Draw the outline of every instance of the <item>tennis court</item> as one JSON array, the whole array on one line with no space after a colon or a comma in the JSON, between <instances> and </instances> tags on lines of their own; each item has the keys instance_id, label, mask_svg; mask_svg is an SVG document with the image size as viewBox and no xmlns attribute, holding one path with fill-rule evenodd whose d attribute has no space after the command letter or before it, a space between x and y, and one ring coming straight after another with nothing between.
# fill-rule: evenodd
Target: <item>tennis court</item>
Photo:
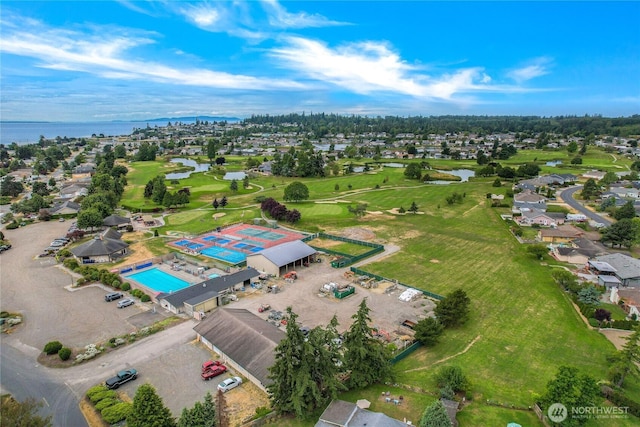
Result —
<instances>
[{"instance_id":1,"label":"tennis court","mask_svg":"<svg viewBox=\"0 0 640 427\"><path fill-rule=\"evenodd\" d=\"M191 243L191 241L187 240L179 240L181 241L173 242L174 245L181 246L185 246Z\"/></svg>"},{"instance_id":2,"label":"tennis court","mask_svg":"<svg viewBox=\"0 0 640 427\"><path fill-rule=\"evenodd\" d=\"M239 234L244 235L252 237L256 237L267 240L272 241L279 240L288 237L284 234L283 234L267 230L259 229L251 227L236 231Z\"/></svg>"},{"instance_id":3,"label":"tennis court","mask_svg":"<svg viewBox=\"0 0 640 427\"><path fill-rule=\"evenodd\" d=\"M222 245L226 244L230 242L230 240L221 238L214 236L206 236L201 239L208 242L213 242Z\"/></svg>"},{"instance_id":4,"label":"tennis court","mask_svg":"<svg viewBox=\"0 0 640 427\"><path fill-rule=\"evenodd\" d=\"M201 250L200 254L232 264L237 264L246 260L246 254L238 252L228 249L220 247L213 246Z\"/></svg>"},{"instance_id":5,"label":"tennis court","mask_svg":"<svg viewBox=\"0 0 640 427\"><path fill-rule=\"evenodd\" d=\"M192 250L196 250L200 248L204 247L204 245L199 243L189 243L191 244L187 244L186 247Z\"/></svg>"}]
</instances>

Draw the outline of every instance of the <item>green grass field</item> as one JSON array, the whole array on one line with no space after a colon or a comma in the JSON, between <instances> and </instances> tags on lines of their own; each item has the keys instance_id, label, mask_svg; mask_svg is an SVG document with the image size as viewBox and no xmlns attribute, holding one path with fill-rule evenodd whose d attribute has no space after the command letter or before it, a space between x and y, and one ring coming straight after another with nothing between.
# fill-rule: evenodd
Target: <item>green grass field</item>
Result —
<instances>
[{"instance_id":1,"label":"green grass field","mask_svg":"<svg viewBox=\"0 0 640 427\"><path fill-rule=\"evenodd\" d=\"M301 212L303 218L295 227L305 231L322 231L337 235L345 227L363 227L375 232L377 239L400 246L400 252L362 269L440 294L459 288L465 289L472 301L470 321L462 327L446 331L438 345L431 349L422 348L394 366L398 384L436 392L434 369L449 364L459 365L471 380L470 396L473 401L458 414L461 426L505 425L512 420L524 426L540 425L533 412L511 409L511 405L526 408L532 404L561 365L575 366L600 380L605 378L607 369L606 356L615 349L603 335L586 327L565 296L551 279L551 269L530 256L508 231L508 226L499 216L505 209L492 209L486 198L486 193L505 193L508 187L492 188L493 178L477 179L470 182L445 185L422 184L405 178L402 169L382 168L367 173L317 179L261 177L251 181L252 188L232 194L225 183L208 174L196 174L178 184L191 187L193 201L187 208L165 217L166 224L159 232L180 231L195 235L232 222L249 221L260 216L256 196L272 197ZM411 399L401 408L375 400L385 386L373 386L368 389L343 394L342 398L352 401L365 397L373 402L372 409L400 419L405 417L417 423L422 410L433 400L434 396L403 394ZM610 170L624 169L629 162L590 147L581 169L542 167L548 172L571 172L599 168ZM134 163L126 193L129 201L142 203L143 185L161 170L163 163L153 162L148 164ZM568 166L570 158L565 151L525 150L503 164L514 167L534 160L540 164L550 160L562 160ZM283 202L283 189L292 181L301 181L309 187L310 200L299 203ZM230 200L224 216L214 221L211 200L225 196ZM432 166L447 169L478 166L472 162L448 161L430 161ZM370 214L358 219L348 211L347 206L365 202ZM415 201L420 214L395 215L388 211L395 208L408 208ZM640 401L640 381L630 380L627 394ZM281 426L313 426L313 421L283 420ZM455 192L464 195L462 203L449 205L445 198ZM507 408L486 405L487 400L500 403ZM615 425L634 425L636 418ZM615 318L621 314L612 309ZM589 425L605 425L592 421Z\"/></svg>"}]
</instances>

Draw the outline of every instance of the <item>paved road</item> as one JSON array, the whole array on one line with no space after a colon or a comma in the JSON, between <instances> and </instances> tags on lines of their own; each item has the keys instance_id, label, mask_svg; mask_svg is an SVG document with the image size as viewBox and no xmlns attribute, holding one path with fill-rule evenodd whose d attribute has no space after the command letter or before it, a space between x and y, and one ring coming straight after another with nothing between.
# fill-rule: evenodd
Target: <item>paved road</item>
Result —
<instances>
[{"instance_id":1,"label":"paved road","mask_svg":"<svg viewBox=\"0 0 640 427\"><path fill-rule=\"evenodd\" d=\"M0 346L0 353L2 385L3 392L10 392L17 400L22 401L30 397L45 404L39 412L42 416L52 415L52 422L54 426L64 426L83 427L88 425L78 406L79 400L75 393L62 381L50 372L51 370L39 365L15 348L3 342Z\"/></svg>"},{"instance_id":2,"label":"paved road","mask_svg":"<svg viewBox=\"0 0 640 427\"><path fill-rule=\"evenodd\" d=\"M561 192L560 196L563 201L573 208L577 210L586 216L593 221L601 223L608 227L613 223L611 221L597 214L583 206L581 203L574 199L573 195L577 191L581 190L583 186L576 186L565 189Z\"/></svg>"}]
</instances>

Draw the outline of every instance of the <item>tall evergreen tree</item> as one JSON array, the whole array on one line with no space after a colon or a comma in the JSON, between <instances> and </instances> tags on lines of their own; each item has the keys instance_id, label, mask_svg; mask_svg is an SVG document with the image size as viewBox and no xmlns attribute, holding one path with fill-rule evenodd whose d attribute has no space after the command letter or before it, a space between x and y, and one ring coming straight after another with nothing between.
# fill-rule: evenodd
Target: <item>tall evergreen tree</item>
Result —
<instances>
[{"instance_id":1,"label":"tall evergreen tree","mask_svg":"<svg viewBox=\"0 0 640 427\"><path fill-rule=\"evenodd\" d=\"M150 384L143 384L137 389L133 402L132 411L127 418L127 427L175 427L175 422L169 409L165 407L161 398Z\"/></svg>"},{"instance_id":2,"label":"tall evergreen tree","mask_svg":"<svg viewBox=\"0 0 640 427\"><path fill-rule=\"evenodd\" d=\"M220 207L224 208L228 205L228 201L226 196L223 196L220 202Z\"/></svg>"},{"instance_id":3,"label":"tall evergreen tree","mask_svg":"<svg viewBox=\"0 0 640 427\"><path fill-rule=\"evenodd\" d=\"M448 416L446 409L443 404L441 400L438 400L426 408L419 422L418 427L451 427L452 425L451 421Z\"/></svg>"},{"instance_id":4,"label":"tall evergreen tree","mask_svg":"<svg viewBox=\"0 0 640 427\"><path fill-rule=\"evenodd\" d=\"M350 328L345 334L344 344L345 348L344 356L346 368L351 372L347 381L347 385L350 389L359 388L363 388L374 383L391 378L391 364L387 353L381 342L375 339L372 334L372 330L369 324L371 321L369 314L370 310L366 303L366 299L363 299L357 311L352 317L354 320Z\"/></svg>"},{"instance_id":5,"label":"tall evergreen tree","mask_svg":"<svg viewBox=\"0 0 640 427\"><path fill-rule=\"evenodd\" d=\"M192 408L184 408L181 416L177 423L177 427L215 427L217 424L215 406L211 393L207 392L202 403L197 401Z\"/></svg>"},{"instance_id":6,"label":"tall evergreen tree","mask_svg":"<svg viewBox=\"0 0 640 427\"><path fill-rule=\"evenodd\" d=\"M435 314L440 323L446 327L450 327L463 324L467 321L469 309L470 301L465 291L461 289L457 289L447 295L444 300L439 301L434 311Z\"/></svg>"}]
</instances>

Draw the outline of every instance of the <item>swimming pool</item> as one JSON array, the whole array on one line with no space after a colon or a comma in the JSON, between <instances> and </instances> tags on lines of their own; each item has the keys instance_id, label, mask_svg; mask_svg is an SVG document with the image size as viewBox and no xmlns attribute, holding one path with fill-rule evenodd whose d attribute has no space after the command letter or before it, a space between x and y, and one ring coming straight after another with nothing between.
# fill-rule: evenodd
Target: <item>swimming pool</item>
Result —
<instances>
[{"instance_id":1,"label":"swimming pool","mask_svg":"<svg viewBox=\"0 0 640 427\"><path fill-rule=\"evenodd\" d=\"M246 255L242 253L234 251L225 248L213 247L206 248L200 251L200 254L207 256L211 258L218 259L232 264L236 264L246 260Z\"/></svg>"},{"instance_id":2,"label":"swimming pool","mask_svg":"<svg viewBox=\"0 0 640 427\"><path fill-rule=\"evenodd\" d=\"M136 281L148 288L155 291L167 293L181 290L191 285L187 282L156 268L151 268L151 269L126 276L125 277Z\"/></svg>"}]
</instances>

